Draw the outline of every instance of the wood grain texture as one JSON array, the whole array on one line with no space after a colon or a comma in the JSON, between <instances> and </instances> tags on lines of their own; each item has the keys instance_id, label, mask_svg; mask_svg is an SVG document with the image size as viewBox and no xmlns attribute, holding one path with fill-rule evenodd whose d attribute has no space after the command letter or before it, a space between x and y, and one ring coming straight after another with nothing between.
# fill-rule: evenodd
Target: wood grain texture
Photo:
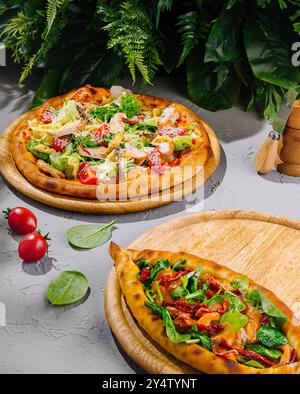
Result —
<instances>
[{"instance_id":1,"label":"wood grain texture","mask_svg":"<svg viewBox=\"0 0 300 394\"><path fill-rule=\"evenodd\" d=\"M291 176L300 177L300 100L296 100L292 108L287 124L283 133L283 146L280 152L280 156L281 162L277 167L278 171L287 175Z\"/></svg>"},{"instance_id":2,"label":"wood grain texture","mask_svg":"<svg viewBox=\"0 0 300 394\"><path fill-rule=\"evenodd\" d=\"M300 129L300 100L296 100L293 105L291 113L287 122L287 126L291 128Z\"/></svg>"},{"instance_id":3,"label":"wood grain texture","mask_svg":"<svg viewBox=\"0 0 300 394\"><path fill-rule=\"evenodd\" d=\"M260 148L256 156L255 161L255 167L256 171L260 174L266 174L270 172L275 168L277 168L278 164L282 163L281 159L280 159L279 155L282 145L282 137L280 137L280 140L275 140L269 136L268 137Z\"/></svg>"},{"instance_id":4,"label":"wood grain texture","mask_svg":"<svg viewBox=\"0 0 300 394\"><path fill-rule=\"evenodd\" d=\"M286 127L283 133L283 147L280 153L280 157L282 161L280 165L277 167L278 171L290 176L295 176L300 177L300 120L299 122L299 128ZM300 106L299 108L299 116L300 114Z\"/></svg>"},{"instance_id":5,"label":"wood grain texture","mask_svg":"<svg viewBox=\"0 0 300 394\"><path fill-rule=\"evenodd\" d=\"M103 201L83 199L76 198L55 194L36 187L26 180L16 167L9 148L12 135L27 114L25 114L20 117L8 127L0 138L0 171L2 175L10 185L20 192L29 197L44 204L70 211L76 212L100 214L119 214L143 211L166 205L172 202L179 200L193 192L211 177L218 167L220 160L220 146L215 133L204 121L203 123L209 136L211 147L211 151L209 157L202 170L192 179L165 192L165 191L153 196L147 196L135 200L125 201Z\"/></svg>"},{"instance_id":6,"label":"wood grain texture","mask_svg":"<svg viewBox=\"0 0 300 394\"><path fill-rule=\"evenodd\" d=\"M300 222L289 218L251 211L211 211L182 217L155 227L138 238L128 247L136 249L151 249L190 252L204 258L215 261L240 273L248 275L254 281L272 291L285 303L291 308L296 318L300 319L300 258L299 254L300 232ZM135 322L130 313L121 295L115 270L113 267L106 285L105 309L109 323L114 334L127 354L139 365L149 373L199 373L199 372L168 355L160 346L153 342Z\"/></svg>"}]
</instances>

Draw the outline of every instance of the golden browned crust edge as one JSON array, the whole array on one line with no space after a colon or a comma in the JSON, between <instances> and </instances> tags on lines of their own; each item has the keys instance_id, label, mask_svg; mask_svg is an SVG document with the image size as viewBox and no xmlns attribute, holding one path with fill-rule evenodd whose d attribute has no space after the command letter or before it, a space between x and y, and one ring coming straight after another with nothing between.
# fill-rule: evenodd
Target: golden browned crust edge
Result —
<instances>
[{"instance_id":1,"label":"golden browned crust edge","mask_svg":"<svg viewBox=\"0 0 300 394\"><path fill-rule=\"evenodd\" d=\"M187 157L183 159L181 165L173 168L171 178L168 171L166 175L144 174L139 178L119 184L93 185L83 185L76 181L54 178L45 174L39 170L36 164L36 158L27 150L24 142L19 140L18 135L20 131L27 125L28 120L32 119L41 114L43 110L49 106L59 107L65 99L69 99L74 97L79 101L84 101L88 99L94 102L100 102L103 96L109 96L109 89L103 88L95 88L88 85L79 89L74 89L64 95L55 97L48 100L39 107L30 112L23 118L21 123L12 136L10 147L12 156L17 167L26 179L35 186L54 193L87 199L101 199L105 200L119 199L127 199L129 194L130 199L144 196L150 193L154 193L171 188L190 179L201 171L210 154L210 147L204 147L190 153ZM207 134L206 125L201 118L196 115L192 111L178 103L174 103L179 108L201 124L206 133L205 136L207 146L210 142ZM173 102L169 100L148 95L137 94L143 102L147 103L147 101L168 105ZM186 166L191 166L192 170L190 174L183 175L183 168Z\"/></svg>"},{"instance_id":2,"label":"golden browned crust edge","mask_svg":"<svg viewBox=\"0 0 300 394\"><path fill-rule=\"evenodd\" d=\"M186 267L193 269L199 264L203 266L204 270L221 279L231 280L237 277L238 273L210 260L206 260L192 254L181 252L176 253L163 251L149 250L140 251L129 249L123 249L112 241L109 251L116 264L116 268L120 286L128 306L132 314L142 328L158 343L170 353L178 359L205 373L214 374L300 374L300 362L298 361L291 364L275 367L266 368L262 370L242 365L233 361L224 359L205 349L193 344L174 344L166 337L163 322L155 317L150 309L144 306L144 302L148 300L144 293L142 285L137 278L138 269L132 260L143 258L147 258L152 264L160 258L167 258L171 263L185 257L188 261ZM283 327L284 334L286 334L290 344L295 348L298 360L300 359L300 327L293 325L292 320L293 314L289 307L284 304L274 293L257 284L250 279L250 287L255 287L264 292L269 298L280 310L286 314L289 320Z\"/></svg>"}]
</instances>

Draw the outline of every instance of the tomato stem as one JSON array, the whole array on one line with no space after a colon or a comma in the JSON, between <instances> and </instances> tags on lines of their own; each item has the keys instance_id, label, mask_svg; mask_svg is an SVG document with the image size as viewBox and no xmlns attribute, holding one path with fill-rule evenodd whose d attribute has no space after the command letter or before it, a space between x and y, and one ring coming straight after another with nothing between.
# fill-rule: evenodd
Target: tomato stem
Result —
<instances>
[{"instance_id":1,"label":"tomato stem","mask_svg":"<svg viewBox=\"0 0 300 394\"><path fill-rule=\"evenodd\" d=\"M42 234L40 230L36 230L35 233L42 235L45 241L46 241L48 247L49 249L50 244L47 242L52 240L51 239L49 236L49 232L45 235L43 235Z\"/></svg>"},{"instance_id":2,"label":"tomato stem","mask_svg":"<svg viewBox=\"0 0 300 394\"><path fill-rule=\"evenodd\" d=\"M2 211L4 215L4 217L7 221L9 215L12 210L11 208L7 208L7 209Z\"/></svg>"}]
</instances>

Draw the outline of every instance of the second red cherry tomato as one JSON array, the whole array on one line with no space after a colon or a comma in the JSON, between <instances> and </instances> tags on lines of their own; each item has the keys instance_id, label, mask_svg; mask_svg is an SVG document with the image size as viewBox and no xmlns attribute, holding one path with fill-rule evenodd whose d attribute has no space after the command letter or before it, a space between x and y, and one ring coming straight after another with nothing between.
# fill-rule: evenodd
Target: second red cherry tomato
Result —
<instances>
[{"instance_id":1,"label":"second red cherry tomato","mask_svg":"<svg viewBox=\"0 0 300 394\"><path fill-rule=\"evenodd\" d=\"M9 227L15 232L19 234L24 235L35 231L37 227L37 221L36 217L29 209L22 207L16 207L12 209L8 209L5 212L4 210L5 218L7 218Z\"/></svg>"},{"instance_id":2,"label":"second red cherry tomato","mask_svg":"<svg viewBox=\"0 0 300 394\"><path fill-rule=\"evenodd\" d=\"M78 174L78 178L81 183L87 185L92 185L97 183L97 178L96 173L89 163L83 162L80 166Z\"/></svg>"},{"instance_id":3,"label":"second red cherry tomato","mask_svg":"<svg viewBox=\"0 0 300 394\"><path fill-rule=\"evenodd\" d=\"M38 233L30 233L25 236L20 242L18 248L19 257L23 260L27 262L34 262L40 260L47 252L48 247L46 239L42 235Z\"/></svg>"}]
</instances>

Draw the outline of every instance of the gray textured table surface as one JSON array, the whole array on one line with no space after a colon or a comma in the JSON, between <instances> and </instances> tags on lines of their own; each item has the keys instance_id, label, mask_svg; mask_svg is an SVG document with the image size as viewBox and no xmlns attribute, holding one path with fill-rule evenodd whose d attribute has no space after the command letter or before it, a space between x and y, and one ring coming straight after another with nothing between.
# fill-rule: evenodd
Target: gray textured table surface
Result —
<instances>
[{"instance_id":1,"label":"gray textured table surface","mask_svg":"<svg viewBox=\"0 0 300 394\"><path fill-rule=\"evenodd\" d=\"M105 281L111 267L111 261L107 252L107 245L87 252L75 252L67 244L65 237L66 230L73 225L88 222L104 223L113 218L108 216L71 213L47 207L23 196L8 186L0 176L0 210L19 205L28 206L33 209L39 219L39 227L50 232L52 239L49 253L50 259L42 266L26 264L22 266L17 255L17 239L9 234L4 220L0 218L0 301L6 305L7 315L7 327L0 327L0 373L133 373L141 371L124 356L115 343L106 320L103 304ZM155 86L145 90L150 93L180 101L202 116L216 131L223 149L221 164L216 174L205 186L205 200L187 203L180 202L151 211L115 217L119 223L113 234L113 240L125 246L133 241L136 237L159 223L194 211L207 210L248 209L300 218L299 180L274 173L262 178L254 172L253 165L255 153L268 132L268 125L262 121L253 113L245 113L237 107L230 110L213 113L203 110L186 100L181 85L177 80L157 80ZM74 308L51 308L45 300L44 295L49 282L61 271L67 269L80 270L88 276L92 292L86 302ZM30 107L33 94L31 90L18 86L16 72L10 68L1 68L0 83L0 130L4 130L9 123Z\"/></svg>"}]
</instances>

